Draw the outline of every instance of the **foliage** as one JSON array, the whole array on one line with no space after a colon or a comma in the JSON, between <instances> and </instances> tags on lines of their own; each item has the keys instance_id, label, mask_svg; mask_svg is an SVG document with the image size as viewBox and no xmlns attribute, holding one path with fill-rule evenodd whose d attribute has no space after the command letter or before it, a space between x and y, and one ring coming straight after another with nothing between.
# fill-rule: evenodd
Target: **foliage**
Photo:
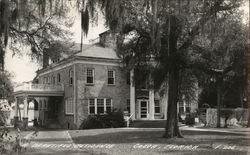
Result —
<instances>
[{"instance_id":1,"label":"foliage","mask_svg":"<svg viewBox=\"0 0 250 155\"><path fill-rule=\"evenodd\" d=\"M14 102L13 89L13 84L11 80L12 75L8 72L6 71L4 72L0 72L0 98L7 99L9 102L10 104L13 100Z\"/></svg>"},{"instance_id":2,"label":"foliage","mask_svg":"<svg viewBox=\"0 0 250 155\"><path fill-rule=\"evenodd\" d=\"M178 128L176 107L178 100L183 96L179 93L192 92L190 91L182 91L185 89L194 88L195 86L194 82L189 83L189 81L195 81L193 77L194 73L185 69L189 68L193 69L193 63L191 47L196 44L196 38L207 25L207 23L212 21L216 16L218 14L227 14L235 11L242 1L231 1L219 0L197 1L193 0L179 1L153 0L136 0L132 1L118 0L113 0L91 1L87 0L83 2L88 6L96 6L96 3L100 5L106 19L106 23L112 31L120 34L117 44L119 54L122 59L123 57L128 68L142 67L152 72L157 71L161 77L157 79L156 85L160 86L167 83L169 88L168 95L168 115L166 133L166 137L180 136ZM132 32L134 33L126 43L126 35ZM154 65L151 60L153 59L157 61ZM216 63L221 64L217 59ZM192 95L187 96L188 99ZM200 57L200 55L194 57Z\"/></svg>"},{"instance_id":3,"label":"foliage","mask_svg":"<svg viewBox=\"0 0 250 155\"><path fill-rule=\"evenodd\" d=\"M95 115L89 115L86 120L83 121L80 127L80 129L90 129L107 128L113 128L124 127L125 125L124 119L122 111L118 110L120 111L114 111L106 113L108 114L100 115L101 114Z\"/></svg>"},{"instance_id":4,"label":"foliage","mask_svg":"<svg viewBox=\"0 0 250 155\"><path fill-rule=\"evenodd\" d=\"M64 39L68 38L70 34L68 29L72 24L72 20L68 19L68 14L70 6L70 3L59 3L63 1L59 0L54 1L48 0L34 0L30 1L24 0L1 0L0 3L0 39L0 54L1 70L4 70L4 61L5 53L7 49L7 44L9 44L9 48L13 51L13 55L19 53L24 54L23 50L24 51L31 51L27 53L34 58L39 59L43 53L43 49L49 46L52 41L60 39Z\"/></svg>"},{"instance_id":5,"label":"foliage","mask_svg":"<svg viewBox=\"0 0 250 155\"><path fill-rule=\"evenodd\" d=\"M187 114L185 120L185 124L191 126L193 126L195 123L195 115L191 113L192 114Z\"/></svg>"}]
</instances>

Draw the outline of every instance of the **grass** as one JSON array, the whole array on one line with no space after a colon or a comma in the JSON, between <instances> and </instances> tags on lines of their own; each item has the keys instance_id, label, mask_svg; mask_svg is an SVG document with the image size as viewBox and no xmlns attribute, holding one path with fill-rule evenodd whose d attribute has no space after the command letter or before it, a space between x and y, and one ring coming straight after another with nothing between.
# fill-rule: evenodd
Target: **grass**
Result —
<instances>
[{"instance_id":1,"label":"grass","mask_svg":"<svg viewBox=\"0 0 250 155\"><path fill-rule=\"evenodd\" d=\"M99 149L97 148L93 149L87 148L95 153L120 154L167 154L177 154L175 153L184 154L228 154L247 154L247 148L250 148L250 135L242 132L236 133L226 133L211 131L213 132L205 131L199 131L183 130L182 132L185 138L180 138L168 139L162 138L164 131L163 129L97 129L93 130L73 130L69 131L69 132L75 144L114 144L115 146L110 149ZM178 146L183 145L197 145L198 149L193 150L173 149L164 148L168 145L174 145ZM144 146L156 145L156 148L134 148L138 143ZM225 149L225 146L235 146L234 149ZM214 148L219 147L216 149Z\"/></svg>"}]
</instances>

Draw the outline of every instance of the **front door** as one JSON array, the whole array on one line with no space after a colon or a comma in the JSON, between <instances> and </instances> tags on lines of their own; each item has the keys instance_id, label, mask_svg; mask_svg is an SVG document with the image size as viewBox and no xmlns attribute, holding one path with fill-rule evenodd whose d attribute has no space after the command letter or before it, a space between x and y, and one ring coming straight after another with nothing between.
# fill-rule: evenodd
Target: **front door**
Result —
<instances>
[{"instance_id":1,"label":"front door","mask_svg":"<svg viewBox=\"0 0 250 155\"><path fill-rule=\"evenodd\" d=\"M147 119L148 117L148 101L146 100L141 100L140 103L140 118L143 119Z\"/></svg>"}]
</instances>

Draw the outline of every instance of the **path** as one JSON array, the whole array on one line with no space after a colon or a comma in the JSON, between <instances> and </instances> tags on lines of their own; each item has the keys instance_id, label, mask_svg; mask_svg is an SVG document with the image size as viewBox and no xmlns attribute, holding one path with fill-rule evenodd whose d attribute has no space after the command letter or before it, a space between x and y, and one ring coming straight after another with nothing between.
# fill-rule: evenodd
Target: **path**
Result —
<instances>
[{"instance_id":1,"label":"path","mask_svg":"<svg viewBox=\"0 0 250 155\"><path fill-rule=\"evenodd\" d=\"M28 145L26 144L27 149L26 154L35 154L35 152L45 154L52 154L56 152L62 152L69 151L78 152L80 151L76 145L73 142L68 132L69 131L40 131L30 142Z\"/></svg>"}]
</instances>

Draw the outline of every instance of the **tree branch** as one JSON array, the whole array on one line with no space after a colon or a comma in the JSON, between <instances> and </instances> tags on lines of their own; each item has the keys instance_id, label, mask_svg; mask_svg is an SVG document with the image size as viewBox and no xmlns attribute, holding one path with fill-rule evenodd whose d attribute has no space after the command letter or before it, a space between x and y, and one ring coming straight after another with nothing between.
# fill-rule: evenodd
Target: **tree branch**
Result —
<instances>
[{"instance_id":1,"label":"tree branch","mask_svg":"<svg viewBox=\"0 0 250 155\"><path fill-rule=\"evenodd\" d=\"M229 5L225 6L221 6L221 5L223 2L223 0L218 0L220 1L216 1L214 5L210 8L208 12L203 15L199 20L192 28L190 32L188 37L180 47L178 50L180 53L188 48L189 48L193 41L196 35L198 35L202 25L204 25L210 18L212 16L217 12L222 11L230 10L239 6L233 6Z\"/></svg>"}]
</instances>

